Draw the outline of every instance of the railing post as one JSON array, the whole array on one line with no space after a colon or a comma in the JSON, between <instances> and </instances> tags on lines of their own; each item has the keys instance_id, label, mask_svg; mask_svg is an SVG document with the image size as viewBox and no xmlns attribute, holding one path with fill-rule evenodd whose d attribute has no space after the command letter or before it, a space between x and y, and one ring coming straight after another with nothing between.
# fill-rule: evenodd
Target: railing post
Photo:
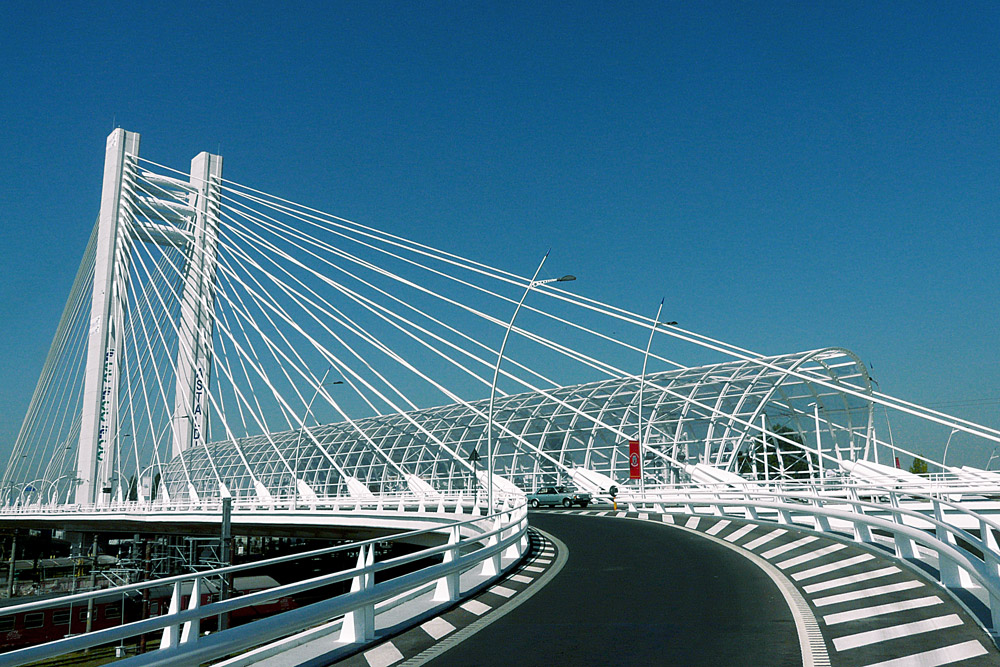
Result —
<instances>
[{"instance_id":1,"label":"railing post","mask_svg":"<svg viewBox=\"0 0 1000 667\"><path fill-rule=\"evenodd\" d=\"M458 599L460 590L460 573L456 572L451 574L446 575L438 580L435 588L434 601L438 602L449 601L454 601ZM459 530L459 526L455 525L449 528L449 537L448 544L452 546L444 552L443 563L447 564L455 561L458 555Z\"/></svg>"},{"instance_id":2,"label":"railing post","mask_svg":"<svg viewBox=\"0 0 1000 667\"><path fill-rule=\"evenodd\" d=\"M915 560L920 559L916 542L911 538L900 533L894 533L893 538L897 557L909 560ZM889 496L890 504L893 510L892 515L893 522L898 525L905 526L904 516L899 512L899 500L897 492L890 492Z\"/></svg>"},{"instance_id":3,"label":"railing post","mask_svg":"<svg viewBox=\"0 0 1000 667\"><path fill-rule=\"evenodd\" d=\"M175 647L178 645L180 637L180 627L176 624L172 624L163 628L159 650L163 650ZM170 616L175 616L180 612L182 596L182 581L176 581L173 586L173 590L167 615Z\"/></svg>"},{"instance_id":4,"label":"railing post","mask_svg":"<svg viewBox=\"0 0 1000 667\"><path fill-rule=\"evenodd\" d=\"M345 643L366 642L374 638L374 604L366 603L346 614L343 620L339 641ZM351 593L369 589L373 582L373 574L364 570L373 563L374 546L366 547L362 546L359 552L357 567L359 574L352 579Z\"/></svg>"},{"instance_id":5,"label":"railing post","mask_svg":"<svg viewBox=\"0 0 1000 667\"><path fill-rule=\"evenodd\" d=\"M483 567L481 573L484 576L496 576L500 571L500 553L498 552L486 558L483 563ZM486 545L487 548L492 547L498 544L499 533L495 533L488 538ZM498 531L500 528L500 517L495 517L493 521L493 530Z\"/></svg>"},{"instance_id":6,"label":"railing post","mask_svg":"<svg viewBox=\"0 0 1000 667\"><path fill-rule=\"evenodd\" d=\"M957 563L939 551L939 577L942 584L948 588L964 588L967 583L968 575L965 575ZM932 502L934 517L938 523L935 527L935 536L940 541L953 546L957 546L957 542L954 534L942 525L944 521L943 509L939 500L935 497Z\"/></svg>"},{"instance_id":7,"label":"railing post","mask_svg":"<svg viewBox=\"0 0 1000 667\"><path fill-rule=\"evenodd\" d=\"M190 621L185 622L182 629L180 639L181 644L192 642L198 639L200 632L200 618L195 618ZM194 578L187 609L192 610L200 608L201 604L201 578Z\"/></svg>"},{"instance_id":8,"label":"railing post","mask_svg":"<svg viewBox=\"0 0 1000 667\"><path fill-rule=\"evenodd\" d=\"M852 526L855 540L864 543L873 543L874 539L869 526L862 520L852 521ZM865 518L866 514L864 510L859 504L860 498L856 488L851 487L849 491L849 499L851 501L851 512Z\"/></svg>"}]
</instances>

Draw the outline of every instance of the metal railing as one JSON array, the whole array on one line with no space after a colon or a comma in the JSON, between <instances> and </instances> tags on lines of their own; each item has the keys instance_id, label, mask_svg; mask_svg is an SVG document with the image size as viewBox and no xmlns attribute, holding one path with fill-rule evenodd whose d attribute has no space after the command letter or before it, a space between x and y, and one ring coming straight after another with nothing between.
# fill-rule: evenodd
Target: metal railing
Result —
<instances>
[{"instance_id":1,"label":"metal railing","mask_svg":"<svg viewBox=\"0 0 1000 667\"><path fill-rule=\"evenodd\" d=\"M445 492L430 494L407 492L391 492L368 497L342 496L319 496L309 501L302 500L280 499L266 502L254 497L233 498L232 507L234 512L317 511L337 512L359 510L390 511L435 511L442 512L460 507L473 511L485 509L485 497L475 498L467 493L455 492ZM0 515L116 514L141 512L148 513L176 512L195 513L220 513L223 499L215 497L197 501L131 501L84 505L80 504L50 504L38 503L0 506ZM497 494L498 506L502 501L513 505L523 500L523 495Z\"/></svg>"},{"instance_id":2,"label":"metal railing","mask_svg":"<svg viewBox=\"0 0 1000 667\"><path fill-rule=\"evenodd\" d=\"M947 588L965 590L978 595L989 610L989 618L980 620L987 629L995 633L1000 629L1000 521L949 497L948 492L933 496L916 488L899 489L857 484L828 483L821 485L803 484L782 486L749 484L742 488L729 484L700 485L648 491L644 494L625 492L617 497L633 511L649 510L664 513L678 510L686 514L736 515L749 520L795 526L851 538L859 542L892 548L897 558L928 562L918 545L935 555L938 580ZM1000 514L1000 502L984 500L983 504Z\"/></svg>"},{"instance_id":3,"label":"metal railing","mask_svg":"<svg viewBox=\"0 0 1000 667\"><path fill-rule=\"evenodd\" d=\"M446 605L460 598L460 575L479 566L482 577L495 578L524 554L528 544L526 504L522 503L491 515L467 519L455 514L435 527L260 561L2 608L2 616L81 604L107 596L134 595L155 587L172 586L171 602L166 614L2 654L0 665L17 665L66 655L156 632L162 633L159 649L115 663L133 665L190 665L216 659L266 644L293 633L343 616L338 642L350 643L367 642L374 638L375 605L393 598L434 586L433 601ZM202 603L209 581L249 570L354 550L358 551L356 566L229 599ZM235 627L203 635L200 631L200 621L343 582L351 582L351 591ZM375 561L375 543L426 539L432 533L447 542L383 561ZM413 566L423 559L440 561L376 583L375 574L393 568ZM187 608L181 609L183 597L189 597Z\"/></svg>"}]
</instances>

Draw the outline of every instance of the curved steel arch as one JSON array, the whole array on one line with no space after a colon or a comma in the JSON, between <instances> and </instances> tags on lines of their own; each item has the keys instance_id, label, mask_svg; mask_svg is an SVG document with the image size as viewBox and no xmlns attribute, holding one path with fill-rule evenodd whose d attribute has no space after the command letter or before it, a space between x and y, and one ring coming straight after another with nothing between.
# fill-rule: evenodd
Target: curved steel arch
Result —
<instances>
[{"instance_id":1,"label":"curved steel arch","mask_svg":"<svg viewBox=\"0 0 1000 667\"><path fill-rule=\"evenodd\" d=\"M828 456L854 459L863 448L854 443L871 438L871 404L855 393L871 394L871 383L863 362L843 347L826 349L654 373L645 378L642 410L648 418L646 446L656 462L647 473L647 483L667 483L667 475L683 478L689 465L696 462L734 470L741 456L746 456L755 442L760 443L761 415L766 414L767 429L786 428L796 434L804 451L815 451L815 434L805 425L813 423L809 403L831 397L844 416L820 405L829 441L824 443ZM398 491L407 485L399 470L419 476L439 490L465 490L474 483L465 459L485 437L485 400L309 427L306 438L297 430L212 443L203 448L190 450L164 467L163 478L171 498L187 496L186 464L194 487L201 498L215 496L218 486L208 458L212 457L223 481L234 495L253 495L256 477L275 499L291 495L296 487L282 458L296 461L297 474L319 495L346 495L347 484L328 459L376 493ZM627 439L641 381L637 376L628 376L539 392L527 392L498 398L494 414L498 427L494 470L523 487L560 483L580 465L617 480L628 480ZM851 389L853 394L830 389L831 382ZM250 472L240 463L244 457L252 463ZM814 374L822 386L806 378Z\"/></svg>"}]
</instances>

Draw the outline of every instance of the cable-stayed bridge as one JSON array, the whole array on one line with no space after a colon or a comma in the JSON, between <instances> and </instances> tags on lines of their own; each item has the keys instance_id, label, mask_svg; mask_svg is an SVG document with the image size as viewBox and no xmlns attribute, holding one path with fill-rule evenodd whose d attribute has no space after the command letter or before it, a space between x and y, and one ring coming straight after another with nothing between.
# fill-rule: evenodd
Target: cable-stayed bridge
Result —
<instances>
[{"instance_id":1,"label":"cable-stayed bridge","mask_svg":"<svg viewBox=\"0 0 1000 667\"><path fill-rule=\"evenodd\" d=\"M566 483L639 512L738 515L747 520L800 525L886 547L902 559L926 560L947 587L974 590L984 608L982 623L991 629L1000 618L996 511L1000 474L931 461L924 477L898 468L900 457L922 457L921 444L894 442L890 414L921 420L950 440L954 434L995 447L1000 432L878 392L859 357L841 347L766 356L686 329L657 311L641 315L586 297L586 275L577 281L547 253L530 279L224 179L221 157L202 152L184 172L140 157L138 134L117 129L108 139L100 212L0 486L5 523L88 531L216 530L225 505L237 530L273 533L291 527L374 541L404 534L440 561L418 581L382 587L380 603L420 586L434 588L434 603L454 602L464 589L459 577L495 578L524 555L528 542L525 494ZM372 638L374 601L340 603L276 623L273 632L228 630L209 643L231 653L326 618L344 616L344 643ZM183 580L192 605L210 578L179 576L169 619L75 643L59 652L162 629L162 649L197 645L199 611L181 609ZM374 588L374 548L362 542L354 570L330 576L355 583L355 595ZM152 586L135 581L124 594Z\"/></svg>"}]
</instances>

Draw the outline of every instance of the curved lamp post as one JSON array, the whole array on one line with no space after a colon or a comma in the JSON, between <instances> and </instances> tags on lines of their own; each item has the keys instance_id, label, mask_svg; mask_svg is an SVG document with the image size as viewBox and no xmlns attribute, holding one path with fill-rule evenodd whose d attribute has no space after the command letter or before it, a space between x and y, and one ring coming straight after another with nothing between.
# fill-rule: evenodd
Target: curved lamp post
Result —
<instances>
[{"instance_id":1,"label":"curved lamp post","mask_svg":"<svg viewBox=\"0 0 1000 667\"><path fill-rule=\"evenodd\" d=\"M493 429L495 398L496 389L499 371L505 348L515 320L520 308L531 290L538 286L556 282L566 282L576 280L575 276L565 275L559 278L538 281L537 278L548 256L548 252L546 252L526 288L512 315L499 350L491 388L487 429L487 464L486 468L487 476L488 515L493 512Z\"/></svg>"},{"instance_id":2,"label":"curved lamp post","mask_svg":"<svg viewBox=\"0 0 1000 667\"><path fill-rule=\"evenodd\" d=\"M945 446L941 464L942 472L944 472L947 470L947 466L946 462L948 450L951 441L956 432L961 430L957 428L952 428L951 433L950 433Z\"/></svg>"},{"instance_id":3,"label":"curved lamp post","mask_svg":"<svg viewBox=\"0 0 1000 667\"><path fill-rule=\"evenodd\" d=\"M657 327L660 326L659 318L662 312L662 308L665 300L661 298L657 313L650 334L644 356L642 371L640 377L638 404L638 431L637 438L639 442L640 460L640 493L644 495L644 479L645 475L644 462L645 457L642 415L644 387L646 380L646 371L649 353L651 348L651 344ZM666 326L676 325L678 322L672 321L673 322L662 323Z\"/></svg>"},{"instance_id":4,"label":"curved lamp post","mask_svg":"<svg viewBox=\"0 0 1000 667\"><path fill-rule=\"evenodd\" d=\"M330 365L325 372L315 390L313 395L308 403L306 412L303 419L302 427L299 431L296 441L292 486L292 496L291 503L293 510L296 506L298 491L298 475L299 449L302 437L302 433L305 428L310 415L312 406L332 369L332 365ZM331 383L331 385L344 384L339 380Z\"/></svg>"}]
</instances>

